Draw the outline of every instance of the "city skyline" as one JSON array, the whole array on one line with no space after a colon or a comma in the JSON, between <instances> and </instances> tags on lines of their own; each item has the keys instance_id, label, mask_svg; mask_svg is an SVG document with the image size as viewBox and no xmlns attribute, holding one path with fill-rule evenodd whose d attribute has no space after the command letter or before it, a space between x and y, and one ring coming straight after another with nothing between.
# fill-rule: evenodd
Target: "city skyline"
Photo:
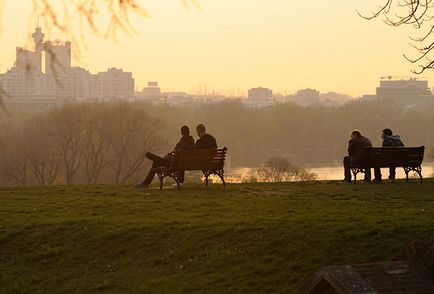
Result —
<instances>
[{"instance_id":1,"label":"city skyline","mask_svg":"<svg viewBox=\"0 0 434 294\"><path fill-rule=\"evenodd\" d=\"M356 9L366 13L372 12L375 6L365 4L361 1L335 1L336 6L315 1L310 4L287 4L282 1L273 1L271 6L260 0L245 3L222 1L215 3L200 0L201 9L192 8L186 9L181 5L169 5L167 1L146 4L151 16L145 18L133 17L132 22L138 33L130 37L120 32L118 43L96 38L91 34L86 38L87 50L83 51L81 61L73 60L73 65L87 68L94 73L113 67L122 68L133 73L136 80L136 90L141 90L149 80L157 80L169 91L175 90L193 93L214 91L228 95L241 93L244 97L251 87L263 86L273 89L275 93L289 94L305 88L314 88L324 93L332 91L357 97L373 92L381 76L389 75L400 76L411 76L412 65L404 60L402 53L413 53L407 45L409 31L388 27L378 20L369 22L357 16ZM6 0L4 10L3 29L0 41L2 48L0 71L5 72L11 65L16 45L23 46L31 29L15 16L13 11L20 11L23 16L29 16L31 5L17 9L20 4ZM296 15L304 9L310 9L311 15ZM432 72L419 77L431 81ZM56 38L54 32L49 38Z\"/></svg>"}]
</instances>

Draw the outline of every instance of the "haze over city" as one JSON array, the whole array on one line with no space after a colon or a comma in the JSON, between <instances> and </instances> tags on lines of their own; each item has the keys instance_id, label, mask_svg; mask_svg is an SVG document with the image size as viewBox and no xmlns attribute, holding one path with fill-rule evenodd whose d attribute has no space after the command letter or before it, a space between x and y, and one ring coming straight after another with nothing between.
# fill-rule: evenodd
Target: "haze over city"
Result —
<instances>
[{"instance_id":1,"label":"haze over city","mask_svg":"<svg viewBox=\"0 0 434 294\"><path fill-rule=\"evenodd\" d=\"M96 37L85 27L84 32L87 49L81 51L80 61L73 53L73 64L87 68L92 72L103 71L110 67L117 67L133 73L136 83L136 89L141 89L150 81L156 80L168 91L182 91L192 93L217 91L221 94L230 95L239 94L246 95L249 88L257 86L266 86L281 94L290 94L304 88L315 88L324 93L332 91L357 97L373 93L380 77L388 75L401 76L411 76L410 70L417 67L405 61L402 54L415 55L408 43L410 30L403 28L396 29L386 26L380 19L369 21L361 18L355 10L370 16L379 4L360 0L346 1L304 1L295 3L283 0L273 1L211 1L207 0L197 1L197 6L176 1L149 1L144 5L149 17L131 16L131 22L137 32L130 36L119 31L117 42ZM15 46L31 46L29 35L38 22L36 17L30 18L32 5L23 5L22 1L9 1L5 0L0 43L1 49L0 72L6 71L14 60ZM48 30L44 27L44 21L39 21L48 39L70 39L54 29ZM433 73L426 73L421 77L431 81ZM62 12L60 4L55 4L58 12Z\"/></svg>"},{"instance_id":2,"label":"haze over city","mask_svg":"<svg viewBox=\"0 0 434 294\"><path fill-rule=\"evenodd\" d=\"M0 0L0 293L250 293L357 294L434 293L434 58L434 0L313 0L309 1L263 0Z\"/></svg>"}]
</instances>

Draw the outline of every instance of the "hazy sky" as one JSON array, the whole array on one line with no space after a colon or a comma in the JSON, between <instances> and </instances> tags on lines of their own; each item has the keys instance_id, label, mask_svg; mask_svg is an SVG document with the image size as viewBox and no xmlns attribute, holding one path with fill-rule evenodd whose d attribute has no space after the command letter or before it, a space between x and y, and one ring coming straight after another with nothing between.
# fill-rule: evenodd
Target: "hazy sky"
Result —
<instances>
[{"instance_id":1,"label":"hazy sky","mask_svg":"<svg viewBox=\"0 0 434 294\"><path fill-rule=\"evenodd\" d=\"M408 76L413 65L404 60L401 53L414 53L408 45L408 30L392 28L384 24L381 20L367 21L357 16L356 9L367 14L384 1L348 0L321 0L299 1L277 0L199 0L202 9L184 7L181 0L156 0L152 1L140 1L150 14L147 18L134 17L132 21L139 34L132 36L120 35L118 43L97 38L89 33L86 42L88 48L83 54L83 61L73 64L88 68L93 74L113 66L132 72L139 90L150 80L158 80L163 90L181 90L195 92L201 89L231 91L245 93L248 88L259 86L271 87L275 92L292 93L301 88L316 88L322 92L335 91L355 96L374 93L380 77L385 75ZM29 29L28 19L32 8L31 0L5 0L0 43L0 72L12 67L15 56L15 47L25 45ZM422 76L432 82L433 73L429 73Z\"/></svg>"}]
</instances>

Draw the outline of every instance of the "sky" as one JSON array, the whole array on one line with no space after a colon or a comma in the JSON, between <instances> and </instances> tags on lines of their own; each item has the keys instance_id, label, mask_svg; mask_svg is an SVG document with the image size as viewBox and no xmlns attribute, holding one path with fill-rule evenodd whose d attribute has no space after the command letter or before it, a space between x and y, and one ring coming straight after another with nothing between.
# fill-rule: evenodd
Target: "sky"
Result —
<instances>
[{"instance_id":1,"label":"sky","mask_svg":"<svg viewBox=\"0 0 434 294\"><path fill-rule=\"evenodd\" d=\"M263 86L283 94L290 94L304 88L314 88L324 92L332 91L357 97L366 94L374 94L381 76L412 76L410 71L416 67L406 61L402 54L415 54L409 43L408 35L414 32L404 28L389 27L379 19L368 21L361 18L355 10L368 14L385 1L347 0L321 0L299 1L277 0L198 0L200 7L185 6L181 0L157 0L153 1L138 1L149 12L147 17L134 16L130 20L138 32L131 35L119 33L117 42L97 37L89 31L85 31L86 50L82 50L80 60L74 60L73 65L84 67L95 73L113 67L132 72L138 91L149 81L158 81L163 91L186 91L192 93L218 91L225 94L245 94L249 88ZM15 47L29 45L28 36L36 22L29 21L32 7L32 0L3 0L3 12L1 20L0 51L0 73L13 66L15 58ZM434 75L430 72L420 77L429 80L431 86ZM60 37L53 31L48 38L55 39ZM41 22L43 31L48 31Z\"/></svg>"}]
</instances>

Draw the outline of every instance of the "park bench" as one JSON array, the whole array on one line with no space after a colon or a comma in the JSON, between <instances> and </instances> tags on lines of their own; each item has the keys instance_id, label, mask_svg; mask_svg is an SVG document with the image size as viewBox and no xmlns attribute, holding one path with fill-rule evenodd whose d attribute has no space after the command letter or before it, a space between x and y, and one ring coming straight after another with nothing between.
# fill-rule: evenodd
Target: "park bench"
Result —
<instances>
[{"instance_id":1,"label":"park bench","mask_svg":"<svg viewBox=\"0 0 434 294\"><path fill-rule=\"evenodd\" d=\"M224 172L224 164L227 148L225 147L221 149L202 149L182 150L173 154L171 158L169 166L160 168L156 171L160 181L160 189L162 189L164 178L169 177L174 178L179 190L180 186L178 179L178 171L202 171L205 178L205 186L208 186L208 179L210 175L218 175L222 181L224 187L225 187Z\"/></svg>"},{"instance_id":2,"label":"park bench","mask_svg":"<svg viewBox=\"0 0 434 294\"><path fill-rule=\"evenodd\" d=\"M354 176L354 184L357 180L356 177L358 173L365 173L365 169L378 168L402 167L406 174L406 180L408 183L409 176L409 172L414 171L419 175L421 183L423 181L421 164L423 160L425 146L419 147L381 147L365 148L359 160L355 163L350 164L350 167Z\"/></svg>"}]
</instances>

